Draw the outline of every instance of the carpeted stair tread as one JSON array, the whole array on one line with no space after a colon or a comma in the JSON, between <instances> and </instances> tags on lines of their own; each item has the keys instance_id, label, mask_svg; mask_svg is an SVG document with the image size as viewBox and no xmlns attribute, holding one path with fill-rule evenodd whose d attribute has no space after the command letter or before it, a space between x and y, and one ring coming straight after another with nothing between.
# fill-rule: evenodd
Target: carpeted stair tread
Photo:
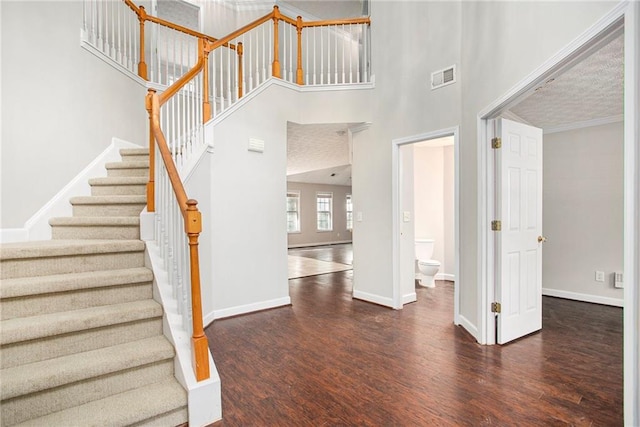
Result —
<instances>
[{"instance_id":1,"label":"carpeted stair tread","mask_svg":"<svg viewBox=\"0 0 640 427\"><path fill-rule=\"evenodd\" d=\"M87 308L28 317L8 319L0 322L0 344L4 345L24 341L59 335L117 324L132 322L138 320L162 316L162 307L155 301L150 299L104 306Z\"/></svg>"},{"instance_id":2,"label":"carpeted stair tread","mask_svg":"<svg viewBox=\"0 0 640 427\"><path fill-rule=\"evenodd\" d=\"M73 205L95 205L118 204L146 204L146 195L112 195L110 196L78 196L70 198L70 203Z\"/></svg>"},{"instance_id":3,"label":"carpeted stair tread","mask_svg":"<svg viewBox=\"0 0 640 427\"><path fill-rule=\"evenodd\" d=\"M8 243L0 245L0 259L4 261L6 260L54 257L106 253L131 252L143 251L145 247L144 241L136 240L61 240L34 241L13 243Z\"/></svg>"},{"instance_id":4,"label":"carpeted stair tread","mask_svg":"<svg viewBox=\"0 0 640 427\"><path fill-rule=\"evenodd\" d=\"M41 276L17 278L0 280L0 298L11 298L59 292L65 292L86 289L129 284L151 282L154 276L150 269L142 267L117 270L111 270Z\"/></svg>"},{"instance_id":5,"label":"carpeted stair tread","mask_svg":"<svg viewBox=\"0 0 640 427\"><path fill-rule=\"evenodd\" d=\"M147 183L149 177L141 176L132 176L128 177L105 177L93 178L89 179L89 184L98 186L102 185L106 185L110 186L115 185L143 185Z\"/></svg>"},{"instance_id":6,"label":"carpeted stair tread","mask_svg":"<svg viewBox=\"0 0 640 427\"><path fill-rule=\"evenodd\" d=\"M162 336L158 336L137 341L47 360L5 369L0 372L2 379L0 390L2 400L8 399L97 377L173 358L174 350L171 344Z\"/></svg>"},{"instance_id":7,"label":"carpeted stair tread","mask_svg":"<svg viewBox=\"0 0 640 427\"><path fill-rule=\"evenodd\" d=\"M120 162L112 162L106 163L105 167L108 169L123 169L144 168L149 168L149 161L133 160L125 160Z\"/></svg>"},{"instance_id":8,"label":"carpeted stair tread","mask_svg":"<svg viewBox=\"0 0 640 427\"><path fill-rule=\"evenodd\" d=\"M51 218L48 223L52 226L85 226L89 227L94 226L111 226L115 227L124 226L138 226L140 222L139 217L124 216L116 217L106 217L86 216L84 217L74 216L72 217L63 217Z\"/></svg>"},{"instance_id":9,"label":"carpeted stair tread","mask_svg":"<svg viewBox=\"0 0 640 427\"><path fill-rule=\"evenodd\" d=\"M148 155L149 153L149 149L147 148L123 148L119 150L119 152L121 156L133 156Z\"/></svg>"},{"instance_id":10,"label":"carpeted stair tread","mask_svg":"<svg viewBox=\"0 0 640 427\"><path fill-rule=\"evenodd\" d=\"M100 427L109 425L116 426L133 425L169 412L178 410L182 408L186 410L187 400L187 395L185 391L175 379L169 379L112 396L74 407L39 418L33 419L17 425L21 427L37 427L48 426L52 427L77 425L87 427ZM182 422L187 422L186 417Z\"/></svg>"}]
</instances>

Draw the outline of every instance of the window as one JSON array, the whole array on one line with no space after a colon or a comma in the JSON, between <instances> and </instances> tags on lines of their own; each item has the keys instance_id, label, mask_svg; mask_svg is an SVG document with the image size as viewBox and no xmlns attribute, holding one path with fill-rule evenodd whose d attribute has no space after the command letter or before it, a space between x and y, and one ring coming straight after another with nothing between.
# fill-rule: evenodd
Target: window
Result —
<instances>
[{"instance_id":1,"label":"window","mask_svg":"<svg viewBox=\"0 0 640 427\"><path fill-rule=\"evenodd\" d=\"M320 192L316 194L317 216L317 231L332 231L332 193L324 193Z\"/></svg>"},{"instance_id":2,"label":"window","mask_svg":"<svg viewBox=\"0 0 640 427\"><path fill-rule=\"evenodd\" d=\"M351 231L353 228L353 211L352 198L351 194L347 194L346 197L346 228Z\"/></svg>"},{"instance_id":3,"label":"window","mask_svg":"<svg viewBox=\"0 0 640 427\"><path fill-rule=\"evenodd\" d=\"M300 233L300 217L299 213L300 199L300 193L295 191L287 192L287 233Z\"/></svg>"}]
</instances>

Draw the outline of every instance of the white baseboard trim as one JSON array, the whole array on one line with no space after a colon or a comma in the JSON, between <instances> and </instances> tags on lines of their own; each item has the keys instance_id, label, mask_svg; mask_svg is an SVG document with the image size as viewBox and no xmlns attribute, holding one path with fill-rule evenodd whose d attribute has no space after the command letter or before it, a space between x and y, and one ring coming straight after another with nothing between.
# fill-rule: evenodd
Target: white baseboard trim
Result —
<instances>
[{"instance_id":1,"label":"white baseboard trim","mask_svg":"<svg viewBox=\"0 0 640 427\"><path fill-rule=\"evenodd\" d=\"M455 275L446 273L437 273L434 278L437 280L455 281Z\"/></svg>"},{"instance_id":2,"label":"white baseboard trim","mask_svg":"<svg viewBox=\"0 0 640 427\"><path fill-rule=\"evenodd\" d=\"M412 293L407 294L402 297L402 303L403 305L417 301L417 296L416 292L412 292Z\"/></svg>"},{"instance_id":3,"label":"white baseboard trim","mask_svg":"<svg viewBox=\"0 0 640 427\"><path fill-rule=\"evenodd\" d=\"M321 246L339 244L345 244L352 243L352 240L343 240L339 241L319 242L313 243L309 243L290 245L287 247L290 249L297 248L310 247Z\"/></svg>"},{"instance_id":4,"label":"white baseboard trim","mask_svg":"<svg viewBox=\"0 0 640 427\"><path fill-rule=\"evenodd\" d=\"M476 339L477 342L480 342L478 338L479 336L477 327L470 322L467 318L460 314L459 319L459 324Z\"/></svg>"},{"instance_id":5,"label":"white baseboard trim","mask_svg":"<svg viewBox=\"0 0 640 427\"><path fill-rule=\"evenodd\" d=\"M542 295L568 299L573 300L619 307L624 307L624 300L622 299L586 294L554 289L542 288Z\"/></svg>"},{"instance_id":6,"label":"white baseboard trim","mask_svg":"<svg viewBox=\"0 0 640 427\"><path fill-rule=\"evenodd\" d=\"M353 298L373 303L390 308L394 308L393 302L392 298L385 297L353 289Z\"/></svg>"},{"instance_id":7,"label":"white baseboard trim","mask_svg":"<svg viewBox=\"0 0 640 427\"><path fill-rule=\"evenodd\" d=\"M25 241L47 240L51 239L51 228L48 221L54 217L67 217L72 216L72 207L68 200L75 196L90 196L91 188L88 182L90 178L103 177L107 175L105 164L109 162L116 162L122 160L118 151L122 148L141 148L140 146L117 138L113 138L111 144L55 195L26 222L23 228L5 229L0 230L0 242L6 243L10 242Z\"/></svg>"},{"instance_id":8,"label":"white baseboard trim","mask_svg":"<svg viewBox=\"0 0 640 427\"><path fill-rule=\"evenodd\" d=\"M285 297L238 306L216 310L204 316L204 321L205 325L208 325L215 320L238 315L246 314L258 311L289 305L291 304L291 300L289 296Z\"/></svg>"}]
</instances>

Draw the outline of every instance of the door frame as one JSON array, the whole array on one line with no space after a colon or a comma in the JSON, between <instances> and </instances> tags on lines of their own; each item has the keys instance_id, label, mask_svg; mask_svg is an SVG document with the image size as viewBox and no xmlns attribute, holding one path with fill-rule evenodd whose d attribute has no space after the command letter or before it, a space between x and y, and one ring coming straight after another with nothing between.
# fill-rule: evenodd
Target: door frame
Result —
<instances>
[{"instance_id":1,"label":"door frame","mask_svg":"<svg viewBox=\"0 0 640 427\"><path fill-rule=\"evenodd\" d=\"M625 288L624 293L624 418L626 424L633 425L640 423L640 409L636 406L640 396L640 333L636 326L640 320L640 291L637 285L640 278L640 197L639 193L640 159L640 72L640 3L628 0L623 0L585 32L540 66L505 94L480 112L477 117L478 213L477 217L478 241L478 310L479 316L478 341L482 344L495 344L496 338L493 316L489 307L494 298L494 240L489 226L492 219L495 194L493 183L493 158L491 154L490 141L493 136L492 120L526 97L538 86L582 59L586 55L601 46L617 31L624 29L625 58L624 111L624 273Z\"/></svg>"},{"instance_id":2,"label":"door frame","mask_svg":"<svg viewBox=\"0 0 640 427\"><path fill-rule=\"evenodd\" d=\"M401 245L402 197L402 158L399 149L404 146L424 141L447 137L453 137L454 141L454 259L454 313L453 320L455 325L460 325L459 294L460 271L459 218L459 178L460 174L459 167L459 127L457 126L392 140L392 264L393 286L392 301L394 309L401 309L403 305L403 297L402 293L400 260L401 254Z\"/></svg>"}]
</instances>

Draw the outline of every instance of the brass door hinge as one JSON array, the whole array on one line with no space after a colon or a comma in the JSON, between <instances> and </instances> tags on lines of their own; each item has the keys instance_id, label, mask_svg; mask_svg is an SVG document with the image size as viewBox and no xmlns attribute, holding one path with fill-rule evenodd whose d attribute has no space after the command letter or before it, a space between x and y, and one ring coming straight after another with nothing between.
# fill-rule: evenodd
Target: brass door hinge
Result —
<instances>
[{"instance_id":1,"label":"brass door hinge","mask_svg":"<svg viewBox=\"0 0 640 427\"><path fill-rule=\"evenodd\" d=\"M491 305L491 312L494 313L501 313L501 304L497 302L492 302Z\"/></svg>"},{"instance_id":2,"label":"brass door hinge","mask_svg":"<svg viewBox=\"0 0 640 427\"><path fill-rule=\"evenodd\" d=\"M491 144L492 149L500 149L502 145L501 138L497 137L493 138L492 137Z\"/></svg>"},{"instance_id":3,"label":"brass door hinge","mask_svg":"<svg viewBox=\"0 0 640 427\"><path fill-rule=\"evenodd\" d=\"M499 220L493 220L491 223L491 230L494 231L501 231L501 221Z\"/></svg>"}]
</instances>

